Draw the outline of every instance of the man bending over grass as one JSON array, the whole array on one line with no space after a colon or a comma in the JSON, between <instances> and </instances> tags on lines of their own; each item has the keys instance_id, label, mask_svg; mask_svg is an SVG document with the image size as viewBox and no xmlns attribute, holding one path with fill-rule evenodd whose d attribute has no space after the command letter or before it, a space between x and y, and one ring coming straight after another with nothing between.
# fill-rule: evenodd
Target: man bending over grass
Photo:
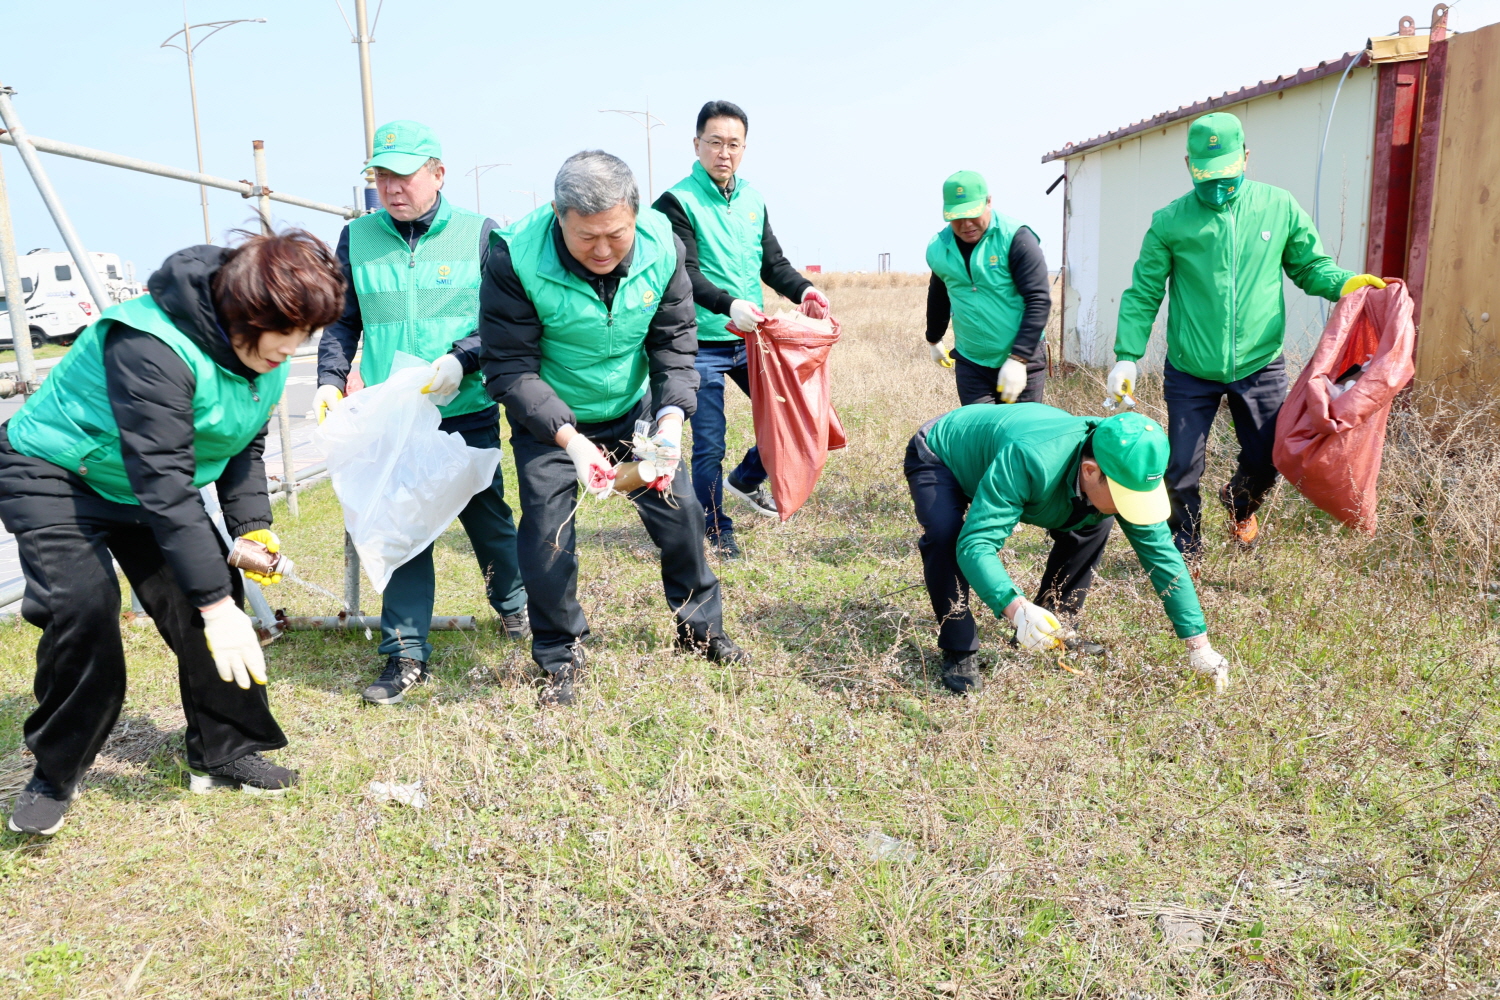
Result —
<instances>
[{"instance_id":1,"label":"man bending over grass","mask_svg":"<svg viewBox=\"0 0 1500 1000\"><path fill-rule=\"evenodd\" d=\"M957 694L981 690L976 622L968 604L970 583L989 607L1016 627L1016 643L1033 652L1062 648L1100 654L1103 648L1084 641L1058 619L1081 611L1116 515L1178 634L1185 641L1193 670L1214 677L1217 691L1228 686L1228 661L1211 647L1201 609L1188 570L1166 524L1171 509L1162 480L1169 454L1167 435L1156 422L1133 412L1107 418L1079 417L1035 402L1010 406L965 406L926 423L910 441L904 470L924 534L920 542L925 582L939 623L945 686ZM1035 603L1020 595L998 554L1019 521L1048 529L1054 542Z\"/></svg>"}]
</instances>

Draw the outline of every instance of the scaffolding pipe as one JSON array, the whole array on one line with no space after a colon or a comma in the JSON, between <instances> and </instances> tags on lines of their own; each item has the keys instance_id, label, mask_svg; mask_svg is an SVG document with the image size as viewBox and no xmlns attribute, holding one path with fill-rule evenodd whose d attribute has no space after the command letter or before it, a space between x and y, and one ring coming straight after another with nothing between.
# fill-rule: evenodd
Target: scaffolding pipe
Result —
<instances>
[{"instance_id":1,"label":"scaffolding pipe","mask_svg":"<svg viewBox=\"0 0 1500 1000\"><path fill-rule=\"evenodd\" d=\"M361 583L360 578L360 559L351 537L346 530L344 538L344 607L349 614L358 615L359 611Z\"/></svg>"},{"instance_id":2,"label":"scaffolding pipe","mask_svg":"<svg viewBox=\"0 0 1500 1000\"><path fill-rule=\"evenodd\" d=\"M381 616L337 615L339 616L278 617L277 623L282 631L327 631L346 630L351 631L364 629L377 630L381 627ZM431 631L476 631L477 626L474 616L467 615L432 617L430 627Z\"/></svg>"},{"instance_id":3,"label":"scaffolding pipe","mask_svg":"<svg viewBox=\"0 0 1500 1000\"><path fill-rule=\"evenodd\" d=\"M244 198L256 196L255 185L248 181L236 181L180 169L143 160L42 137L28 136L27 143L38 151L153 175L233 192ZM270 200L347 219L356 218L365 213L356 208L336 206L274 191L265 192ZM0 130L0 143L17 146L14 136Z\"/></svg>"},{"instance_id":4,"label":"scaffolding pipe","mask_svg":"<svg viewBox=\"0 0 1500 1000\"><path fill-rule=\"evenodd\" d=\"M92 298L96 310L103 310L111 301L81 243L36 153L33 142L28 139L9 98L14 91L0 83L0 122L8 133L4 138L16 147L54 221Z\"/></svg>"},{"instance_id":5,"label":"scaffolding pipe","mask_svg":"<svg viewBox=\"0 0 1500 1000\"><path fill-rule=\"evenodd\" d=\"M4 278L0 290L7 303L13 346L16 355L17 371L9 392L0 387L0 396L9 396L17 393L26 394L36 390L36 378L28 318L20 280L19 269L2 161L0 161L0 278Z\"/></svg>"},{"instance_id":6,"label":"scaffolding pipe","mask_svg":"<svg viewBox=\"0 0 1500 1000\"><path fill-rule=\"evenodd\" d=\"M369 45L373 40L369 32L366 0L355 0L356 25L360 72L366 161L373 157L375 127L372 75L370 60ZM367 169L365 173L366 184L364 196L364 208L368 211L373 211L379 206L375 188L373 170Z\"/></svg>"},{"instance_id":7,"label":"scaffolding pipe","mask_svg":"<svg viewBox=\"0 0 1500 1000\"><path fill-rule=\"evenodd\" d=\"M277 408L283 463L283 482L286 488L286 497L289 511L295 517L301 516L296 491L296 474L292 443L292 432L287 395L283 389ZM258 215L263 235L269 236L274 234L270 214L268 179L263 140L252 140Z\"/></svg>"}]
</instances>

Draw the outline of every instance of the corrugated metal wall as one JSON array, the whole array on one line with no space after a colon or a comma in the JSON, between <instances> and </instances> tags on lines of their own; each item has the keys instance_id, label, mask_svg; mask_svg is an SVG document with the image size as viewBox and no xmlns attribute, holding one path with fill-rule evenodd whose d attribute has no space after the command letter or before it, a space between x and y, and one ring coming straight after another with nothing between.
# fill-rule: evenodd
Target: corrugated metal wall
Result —
<instances>
[{"instance_id":1,"label":"corrugated metal wall","mask_svg":"<svg viewBox=\"0 0 1500 1000\"><path fill-rule=\"evenodd\" d=\"M1112 365L1115 326L1120 296L1130 283L1131 272L1153 212L1190 190L1191 184L1184 161L1188 119L1067 159L1069 182L1067 317L1064 344L1065 359L1098 366ZM1323 170L1321 234L1328 249L1346 269L1363 271L1367 236L1377 77L1374 68L1353 69L1338 100ZM1288 189L1312 215L1318 150L1339 77L1330 77L1221 109L1238 115L1245 124L1250 178ZM1298 365L1310 352L1324 325L1319 303L1286 281L1288 359ZM1149 370L1159 370L1164 357L1165 302L1144 363Z\"/></svg>"}]
</instances>

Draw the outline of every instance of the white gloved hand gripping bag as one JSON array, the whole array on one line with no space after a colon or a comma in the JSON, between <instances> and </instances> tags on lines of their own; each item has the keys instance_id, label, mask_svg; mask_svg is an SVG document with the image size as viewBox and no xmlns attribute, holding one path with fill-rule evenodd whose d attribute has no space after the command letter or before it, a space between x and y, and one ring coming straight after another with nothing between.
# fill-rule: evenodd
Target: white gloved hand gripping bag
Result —
<instances>
[{"instance_id":1,"label":"white gloved hand gripping bag","mask_svg":"<svg viewBox=\"0 0 1500 1000\"><path fill-rule=\"evenodd\" d=\"M314 439L325 455L333 486L342 504L346 527L366 572L378 592L384 590L394 570L418 554L442 534L475 494L491 485L502 451L468 447L460 434L439 432L439 406L451 401L454 394L442 396L420 392L432 379L431 365L398 350L388 380L349 395L318 428Z\"/></svg>"}]
</instances>

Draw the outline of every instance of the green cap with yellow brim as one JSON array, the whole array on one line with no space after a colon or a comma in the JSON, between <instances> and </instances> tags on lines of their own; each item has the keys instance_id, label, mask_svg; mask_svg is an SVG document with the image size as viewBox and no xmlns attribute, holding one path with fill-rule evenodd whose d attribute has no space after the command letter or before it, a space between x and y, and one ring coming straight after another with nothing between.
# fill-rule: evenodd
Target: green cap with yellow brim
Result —
<instances>
[{"instance_id":1,"label":"green cap with yellow brim","mask_svg":"<svg viewBox=\"0 0 1500 1000\"><path fill-rule=\"evenodd\" d=\"M430 158L442 158L442 148L433 130L417 121L397 120L375 129L373 153L365 168L381 168L396 174L406 176L414 173L426 164Z\"/></svg>"},{"instance_id":2,"label":"green cap with yellow brim","mask_svg":"<svg viewBox=\"0 0 1500 1000\"><path fill-rule=\"evenodd\" d=\"M1167 435L1158 423L1138 413L1128 412L1110 417L1097 425L1092 435L1093 457L1105 476L1119 516L1132 524L1151 525L1166 521L1170 514L1170 505L1163 479L1170 451Z\"/></svg>"},{"instance_id":3,"label":"green cap with yellow brim","mask_svg":"<svg viewBox=\"0 0 1500 1000\"><path fill-rule=\"evenodd\" d=\"M945 181L943 187L943 216L945 221L976 218L984 213L988 199L987 185L980 173L965 170L956 172Z\"/></svg>"},{"instance_id":4,"label":"green cap with yellow brim","mask_svg":"<svg viewBox=\"0 0 1500 1000\"><path fill-rule=\"evenodd\" d=\"M1244 173L1245 163L1243 126L1237 116L1226 112L1214 112L1197 118L1189 128L1187 146L1190 172L1194 182L1199 182L1237 177Z\"/></svg>"}]
</instances>

